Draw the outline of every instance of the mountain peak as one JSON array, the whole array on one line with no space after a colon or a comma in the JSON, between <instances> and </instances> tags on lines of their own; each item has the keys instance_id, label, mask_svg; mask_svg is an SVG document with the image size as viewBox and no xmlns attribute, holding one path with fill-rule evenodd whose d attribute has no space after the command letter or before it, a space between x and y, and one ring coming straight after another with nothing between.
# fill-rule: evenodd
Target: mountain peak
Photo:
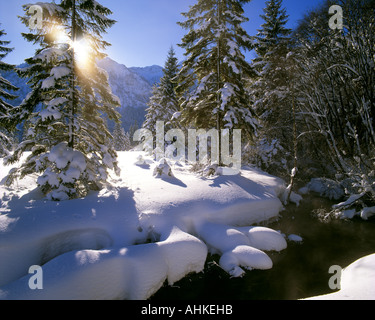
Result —
<instances>
[{"instance_id":1,"label":"mountain peak","mask_svg":"<svg viewBox=\"0 0 375 320\"><path fill-rule=\"evenodd\" d=\"M137 108L146 108L152 92L152 87L144 78L125 66L108 57L98 62L98 66L108 72L109 79L109 83L114 94L119 97L121 104L121 109L128 107Z\"/></svg>"},{"instance_id":2,"label":"mountain peak","mask_svg":"<svg viewBox=\"0 0 375 320\"><path fill-rule=\"evenodd\" d=\"M151 65L153 66L141 67L134 67L128 68L132 71L136 73L146 80L152 87L155 83L159 83L160 79L163 75L163 69L161 66L155 65Z\"/></svg>"},{"instance_id":3,"label":"mountain peak","mask_svg":"<svg viewBox=\"0 0 375 320\"><path fill-rule=\"evenodd\" d=\"M107 57L98 62L98 66L103 69L112 74L119 74L128 75L131 71L123 64L121 64L108 57Z\"/></svg>"}]
</instances>

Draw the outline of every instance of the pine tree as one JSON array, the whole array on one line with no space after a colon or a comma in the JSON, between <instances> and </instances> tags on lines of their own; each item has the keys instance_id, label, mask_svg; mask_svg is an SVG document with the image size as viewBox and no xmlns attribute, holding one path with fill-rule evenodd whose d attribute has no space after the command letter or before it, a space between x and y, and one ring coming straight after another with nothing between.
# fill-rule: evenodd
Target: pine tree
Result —
<instances>
[{"instance_id":1,"label":"pine tree","mask_svg":"<svg viewBox=\"0 0 375 320\"><path fill-rule=\"evenodd\" d=\"M147 110L146 111L145 121L142 126L144 128L150 130L153 134L155 137L156 127L156 122L158 121L162 121L166 120L163 117L163 112L161 103L162 99L162 91L160 87L160 84L154 84L153 88L152 89L152 94L149 101Z\"/></svg>"},{"instance_id":2,"label":"pine tree","mask_svg":"<svg viewBox=\"0 0 375 320\"><path fill-rule=\"evenodd\" d=\"M124 151L128 151L132 149L132 145L130 133L128 132L125 133L124 142L125 146Z\"/></svg>"},{"instance_id":3,"label":"pine tree","mask_svg":"<svg viewBox=\"0 0 375 320\"><path fill-rule=\"evenodd\" d=\"M270 105L275 105L275 103L270 103L272 99L280 102L284 97L288 88L288 72L286 68L286 60L288 52L291 30L285 27L288 21L288 16L285 9L282 6L282 0L270 0L266 2L266 7L264 10L264 15L260 15L265 21L262 25L258 33L254 38L255 48L257 55L253 62L254 69L258 71L258 78L253 87L253 94L256 99L256 108L262 113L269 111L264 108L270 108Z\"/></svg>"},{"instance_id":4,"label":"pine tree","mask_svg":"<svg viewBox=\"0 0 375 320\"><path fill-rule=\"evenodd\" d=\"M282 8L282 0L270 0L266 2L266 6L264 10L264 14L260 16L264 21L258 33L254 38L255 42L255 49L258 56L258 61L260 57L261 58L265 58L267 54L269 54L272 48L273 48L282 42L288 41L290 38L291 30L285 27L288 21L288 16L285 8Z\"/></svg>"},{"instance_id":5,"label":"pine tree","mask_svg":"<svg viewBox=\"0 0 375 320\"><path fill-rule=\"evenodd\" d=\"M160 102L162 107L164 110L163 120L165 121L168 126L172 121L173 116L179 109L178 101L176 91L177 84L176 80L179 70L178 59L177 59L175 51L173 47L171 47L168 53L168 55L163 71L164 74L160 81L160 85L162 97Z\"/></svg>"},{"instance_id":6,"label":"pine tree","mask_svg":"<svg viewBox=\"0 0 375 320\"><path fill-rule=\"evenodd\" d=\"M139 128L137 121L136 119L134 122L135 123L131 125L129 129L129 134L131 138L133 138L135 133ZM132 145L134 144L133 142Z\"/></svg>"},{"instance_id":7,"label":"pine tree","mask_svg":"<svg viewBox=\"0 0 375 320\"><path fill-rule=\"evenodd\" d=\"M127 151L131 149L131 145L129 133L125 133L125 131L120 122L119 122L115 124L115 125L113 133L113 146L116 151Z\"/></svg>"},{"instance_id":8,"label":"pine tree","mask_svg":"<svg viewBox=\"0 0 375 320\"><path fill-rule=\"evenodd\" d=\"M8 101L18 98L13 94L9 92L18 90L18 88L13 85L7 80L1 76L1 72L14 70L15 66L6 63L2 61L13 49L6 47L11 43L8 41L0 40L0 156L8 155L12 142L11 136L10 132L15 130L15 123L11 116L14 108ZM0 38L7 34L4 31L0 29Z\"/></svg>"},{"instance_id":9,"label":"pine tree","mask_svg":"<svg viewBox=\"0 0 375 320\"><path fill-rule=\"evenodd\" d=\"M151 130L151 132L155 133L157 121L164 121L167 130L177 124L172 120L175 113L178 112L179 108L176 90L177 85L176 80L179 71L178 60L174 49L172 46L168 52L168 56L163 71L163 76L161 79L159 84L155 84L153 87L152 95L148 104L149 108L147 110L146 119L143 125L144 128Z\"/></svg>"},{"instance_id":10,"label":"pine tree","mask_svg":"<svg viewBox=\"0 0 375 320\"><path fill-rule=\"evenodd\" d=\"M28 138L18 147L13 156L7 159L8 163L17 162L24 151L31 147L31 154L21 166L10 172L6 183L11 184L14 179L36 172L41 174L37 182L42 190L51 200L63 200L83 196L90 190L99 190L106 181L109 169L113 169L118 173L116 153L107 143L112 137L103 118L105 114L110 120L119 121L119 115L115 109L119 105L119 101L112 93L108 83L108 75L96 66L96 61L106 56L100 52L110 44L103 40L101 34L116 22L106 17L112 12L93 0L62 0L60 4L52 3L38 3L43 9L43 29L28 33L23 35L25 39L40 45L34 57L27 59L28 67L20 71L20 75L30 79L31 92L19 107L19 122L25 121L29 122ZM28 26L29 14L20 19ZM25 5L24 10L28 13L29 5Z\"/></svg>"},{"instance_id":11,"label":"pine tree","mask_svg":"<svg viewBox=\"0 0 375 320\"><path fill-rule=\"evenodd\" d=\"M189 31L182 39L181 47L185 49L186 59L179 74L179 85L177 89L181 103L181 120L185 126L191 126L200 128L215 127L220 130L224 128L233 129L243 129L252 137L258 127L254 112L249 106L249 97L245 85L246 79L252 77L253 71L250 65L245 59L243 51L252 49L251 39L241 25L248 20L244 15L243 5L250 0L198 0L197 4L193 5L187 13L182 13L187 20L178 24Z\"/></svg>"},{"instance_id":12,"label":"pine tree","mask_svg":"<svg viewBox=\"0 0 375 320\"><path fill-rule=\"evenodd\" d=\"M288 54L289 52L291 30L285 27L288 21L288 16L285 9L282 6L282 0L268 0L262 16L264 22L254 39L255 49L257 56L253 61L253 67L257 72L257 76L251 84L250 90L255 110L260 116L260 120L262 127L258 142L259 146L264 146L279 145L278 149L271 150L271 153L279 157L282 151L284 158L277 161L274 156L268 163L281 165L280 161L285 162L287 154L291 153L293 125L293 112L292 108L293 102L293 91L291 87L292 82L291 61ZM263 152L261 147L258 152Z\"/></svg>"}]
</instances>

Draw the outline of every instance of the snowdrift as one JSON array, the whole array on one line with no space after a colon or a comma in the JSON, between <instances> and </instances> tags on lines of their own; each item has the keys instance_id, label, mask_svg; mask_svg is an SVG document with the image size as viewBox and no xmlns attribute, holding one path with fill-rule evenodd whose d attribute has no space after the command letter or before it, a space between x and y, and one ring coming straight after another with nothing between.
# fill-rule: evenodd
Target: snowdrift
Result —
<instances>
[{"instance_id":1,"label":"snowdrift","mask_svg":"<svg viewBox=\"0 0 375 320\"><path fill-rule=\"evenodd\" d=\"M232 276L241 276L245 269L272 269L272 261L264 251L280 251L286 248L286 241L280 233L268 228L251 226L257 223L277 217L283 207L279 198L286 188L283 181L252 168L244 168L239 175L204 177L189 172L189 168L179 163L169 163L174 175L153 173L158 164L139 152L119 152L119 161L122 172L120 177L114 177L110 186L98 193L92 193L84 199L59 202L46 201L36 187L36 177L30 177L20 181L14 190L0 186L1 205L0 210L0 299L148 299L167 281L170 285L192 272L202 272L209 251L221 254L220 266ZM30 266L41 266L43 283L43 289L30 289ZM0 181L11 168L0 167Z\"/></svg>"},{"instance_id":2,"label":"snowdrift","mask_svg":"<svg viewBox=\"0 0 375 320\"><path fill-rule=\"evenodd\" d=\"M325 295L316 296L305 300L374 300L375 294L375 253L359 259L351 264L342 271L341 278L341 289L337 292Z\"/></svg>"}]
</instances>

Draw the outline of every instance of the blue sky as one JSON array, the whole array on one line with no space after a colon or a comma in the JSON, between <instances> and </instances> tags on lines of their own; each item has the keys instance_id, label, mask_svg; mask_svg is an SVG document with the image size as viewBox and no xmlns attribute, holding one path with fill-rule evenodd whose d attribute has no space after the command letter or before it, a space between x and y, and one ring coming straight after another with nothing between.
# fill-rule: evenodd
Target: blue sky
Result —
<instances>
[{"instance_id":1,"label":"blue sky","mask_svg":"<svg viewBox=\"0 0 375 320\"><path fill-rule=\"evenodd\" d=\"M112 44L107 53L110 57L118 62L130 67L136 66L141 67L157 64L163 66L170 46L174 45L179 59L183 59L183 51L177 45L186 32L176 22L184 20L180 13L189 11L189 6L195 4L197 0L99 0L99 2L111 9L114 13L112 18L118 21L103 38ZM15 0L0 0L0 17L1 29L5 29L7 35L1 40L12 40L11 46L16 49L3 61L14 64L21 64L24 59L33 55L35 48L21 37L20 32L27 32L27 29L16 16L23 15L22 5L26 3L35 3L39 1ZM289 27L293 28L306 11L317 6L323 0L284 0L283 4L290 16ZM244 6L246 16L251 20L243 26L250 35L255 35L263 20L258 16L264 12L265 0L253 0Z\"/></svg>"}]
</instances>

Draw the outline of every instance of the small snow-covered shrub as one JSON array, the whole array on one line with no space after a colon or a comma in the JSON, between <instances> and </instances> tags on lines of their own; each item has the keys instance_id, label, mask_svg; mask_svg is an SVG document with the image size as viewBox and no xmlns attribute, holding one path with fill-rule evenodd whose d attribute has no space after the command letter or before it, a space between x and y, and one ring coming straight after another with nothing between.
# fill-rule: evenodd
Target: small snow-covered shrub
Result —
<instances>
[{"instance_id":1,"label":"small snow-covered shrub","mask_svg":"<svg viewBox=\"0 0 375 320\"><path fill-rule=\"evenodd\" d=\"M320 196L328 198L331 200L338 200L344 197L345 195L345 191L341 184L333 180L325 178L313 178L307 185L306 187L308 191L314 192L319 194Z\"/></svg>"},{"instance_id":2,"label":"small snow-covered shrub","mask_svg":"<svg viewBox=\"0 0 375 320\"><path fill-rule=\"evenodd\" d=\"M214 164L206 166L203 170L203 175L208 176L216 175L218 174L218 170L219 168L218 164Z\"/></svg>"},{"instance_id":3,"label":"small snow-covered shrub","mask_svg":"<svg viewBox=\"0 0 375 320\"><path fill-rule=\"evenodd\" d=\"M190 171L196 173L202 173L206 165L201 162L197 162L199 161L196 162L191 164Z\"/></svg>"},{"instance_id":4,"label":"small snow-covered shrub","mask_svg":"<svg viewBox=\"0 0 375 320\"><path fill-rule=\"evenodd\" d=\"M37 183L44 194L46 194L48 199L56 201L62 201L85 195L85 191L84 181L87 180L86 173L87 164L85 156L80 152L67 147L67 143L61 143L52 148L50 152L43 155L37 160L36 167L37 171L44 170L44 173L37 179Z\"/></svg>"},{"instance_id":5,"label":"small snow-covered shrub","mask_svg":"<svg viewBox=\"0 0 375 320\"><path fill-rule=\"evenodd\" d=\"M137 157L137 161L134 163L137 165L144 165L146 164L146 160L144 159L142 155L140 155Z\"/></svg>"},{"instance_id":6,"label":"small snow-covered shrub","mask_svg":"<svg viewBox=\"0 0 375 320\"><path fill-rule=\"evenodd\" d=\"M332 206L332 210L328 212L324 210L315 210L315 213L318 218L324 221L329 221L333 218L344 219L351 219L356 216L360 216L364 220L368 220L371 216L375 215L374 196L375 191L373 186L366 175L363 175L357 179L352 178L344 180L340 183L329 179L323 178L312 179L308 185L304 189L308 191L318 192L321 196L329 198L331 200L339 200L346 197L346 200Z\"/></svg>"},{"instance_id":7,"label":"small snow-covered shrub","mask_svg":"<svg viewBox=\"0 0 375 320\"><path fill-rule=\"evenodd\" d=\"M267 171L274 170L278 171L281 169L286 172L287 168L287 160L288 154L285 150L281 145L279 140L275 139L270 141L266 138L262 138L257 141L255 145L251 144L246 145L243 152L243 160Z\"/></svg>"},{"instance_id":8,"label":"small snow-covered shrub","mask_svg":"<svg viewBox=\"0 0 375 320\"><path fill-rule=\"evenodd\" d=\"M47 197L47 199L55 201L62 201L86 196L90 190L99 191L108 178L108 169L114 170L118 175L119 171L116 160L106 147L102 148L101 152L93 153L86 155L82 152L78 150L70 148L66 142L62 142L53 147L48 151L41 146L33 147L32 152L24 165L27 170L33 169L36 173L41 173L37 180L37 183L41 190ZM11 178L14 179L18 177L17 169L8 176L7 182L11 182Z\"/></svg>"},{"instance_id":9,"label":"small snow-covered shrub","mask_svg":"<svg viewBox=\"0 0 375 320\"><path fill-rule=\"evenodd\" d=\"M161 159L154 169L153 174L156 177L161 177L165 176L174 177L172 170L169 164L166 159Z\"/></svg>"}]
</instances>

